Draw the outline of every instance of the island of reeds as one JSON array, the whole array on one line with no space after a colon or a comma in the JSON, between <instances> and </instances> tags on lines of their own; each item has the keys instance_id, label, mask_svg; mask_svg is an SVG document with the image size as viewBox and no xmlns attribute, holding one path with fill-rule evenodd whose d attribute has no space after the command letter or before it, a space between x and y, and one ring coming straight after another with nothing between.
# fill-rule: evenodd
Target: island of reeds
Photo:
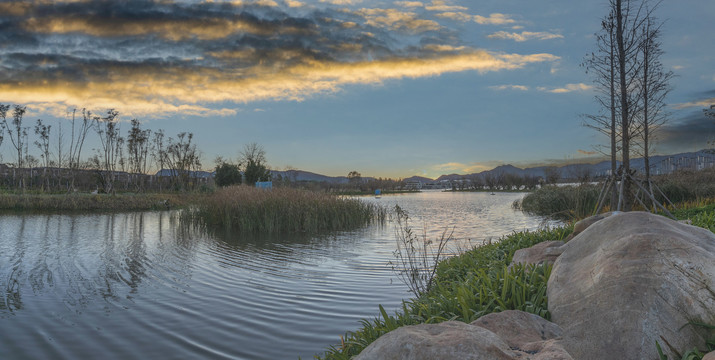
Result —
<instances>
[{"instance_id":1,"label":"island of reeds","mask_svg":"<svg viewBox=\"0 0 715 360\"><path fill-rule=\"evenodd\" d=\"M352 229L376 222L385 222L386 210L382 207L353 198L333 195L329 193L290 188L279 188L268 190L240 185L235 185L218 189L212 194L200 198L181 213L182 220L193 224L222 227L244 233L260 233L264 234L281 233L314 233Z\"/></svg>"}]
</instances>

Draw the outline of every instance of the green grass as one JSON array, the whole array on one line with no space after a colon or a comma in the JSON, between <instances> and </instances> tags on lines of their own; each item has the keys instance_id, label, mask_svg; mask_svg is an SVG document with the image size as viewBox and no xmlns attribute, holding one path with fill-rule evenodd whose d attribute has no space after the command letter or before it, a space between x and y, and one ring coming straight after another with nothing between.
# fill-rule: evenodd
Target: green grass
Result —
<instances>
[{"instance_id":1,"label":"green grass","mask_svg":"<svg viewBox=\"0 0 715 360\"><path fill-rule=\"evenodd\" d=\"M385 220L388 212L377 205L367 203L357 199L323 193L290 188L277 188L266 190L242 185L222 188L198 200L195 205L183 211L181 217L185 223L223 227L240 232L269 234L276 233L315 233L327 231L346 230L357 228L376 221L381 222Z\"/></svg>"},{"instance_id":2,"label":"green grass","mask_svg":"<svg viewBox=\"0 0 715 360\"><path fill-rule=\"evenodd\" d=\"M515 251L543 241L563 239L573 231L571 227L550 230L514 233L504 237L499 241L476 247L458 256L447 259L438 265L434 286L429 291L418 298L403 302L401 310L392 315L388 314L383 307L379 306L380 315L372 319L362 319L361 328L354 332L349 332L342 336L340 344L332 346L321 356L316 356L317 359L347 359L360 353L363 349L382 335L401 326L425 323L435 323L451 320L470 322L485 314L513 309L526 311L549 319L550 315L547 309L546 286L551 270L551 265L530 266L518 265L511 269L507 268Z\"/></svg>"},{"instance_id":3,"label":"green grass","mask_svg":"<svg viewBox=\"0 0 715 360\"><path fill-rule=\"evenodd\" d=\"M37 193L15 194L2 193L0 197L0 210L16 212L47 212L70 211L127 211L150 210L163 210L185 206L192 201L193 196L173 194L119 194L115 195L101 194L41 194Z\"/></svg>"},{"instance_id":4,"label":"green grass","mask_svg":"<svg viewBox=\"0 0 715 360\"><path fill-rule=\"evenodd\" d=\"M540 216L547 216L560 219L569 220L573 220L587 217L593 213L597 204L600 187L593 185L580 185L578 186L546 186L538 189L528 194L519 202L515 202L513 207L522 210L527 213Z\"/></svg>"},{"instance_id":5,"label":"green grass","mask_svg":"<svg viewBox=\"0 0 715 360\"><path fill-rule=\"evenodd\" d=\"M516 250L529 247L543 241L565 239L574 229L570 226L550 230L517 232L504 237L498 241L480 246L440 262L436 273L435 284L430 291L417 298L402 302L402 308L394 314L389 314L379 305L379 315L372 319L362 319L360 329L340 337L340 344L330 346L324 354L315 356L316 359L350 359L382 335L401 326L454 320L470 322L486 314L513 309L526 311L550 319L546 287L551 270L551 265L529 266L518 265L507 269ZM715 231L715 205L710 201L700 201L686 206L680 203L679 210L673 214L680 219L690 219L694 225ZM715 337L707 342L708 349L703 350L693 349L683 352L682 360L701 360L704 354L715 349ZM714 326L705 324L702 325L712 330Z\"/></svg>"}]
</instances>

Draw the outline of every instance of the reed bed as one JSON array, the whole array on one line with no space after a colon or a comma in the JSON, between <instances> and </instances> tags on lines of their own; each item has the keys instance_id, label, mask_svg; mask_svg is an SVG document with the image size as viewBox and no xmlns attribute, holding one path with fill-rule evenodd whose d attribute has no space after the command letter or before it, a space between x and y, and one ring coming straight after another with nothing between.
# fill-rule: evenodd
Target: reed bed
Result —
<instances>
[{"instance_id":1,"label":"reed bed","mask_svg":"<svg viewBox=\"0 0 715 360\"><path fill-rule=\"evenodd\" d=\"M595 185L580 185L578 186L561 186L563 187L549 186L543 187L528 194L520 201L517 200L513 205L514 208L522 210L527 213L540 216L547 216L564 220L574 220L583 218L592 215L597 205L600 188Z\"/></svg>"},{"instance_id":2,"label":"reed bed","mask_svg":"<svg viewBox=\"0 0 715 360\"><path fill-rule=\"evenodd\" d=\"M0 210L8 211L35 212L84 211L128 211L151 210L163 210L185 206L192 201L191 196L174 194L119 194L115 195L101 194L81 194L73 193L71 194L0 194Z\"/></svg>"},{"instance_id":3,"label":"reed bed","mask_svg":"<svg viewBox=\"0 0 715 360\"><path fill-rule=\"evenodd\" d=\"M384 222L388 212L381 207L352 198L337 196L325 193L289 188L277 188L270 190L238 185L222 188L201 199L193 206L182 212L181 219L187 223L197 225L220 226L246 233L260 233L264 234L281 233L314 233L354 229L375 222Z\"/></svg>"}]
</instances>

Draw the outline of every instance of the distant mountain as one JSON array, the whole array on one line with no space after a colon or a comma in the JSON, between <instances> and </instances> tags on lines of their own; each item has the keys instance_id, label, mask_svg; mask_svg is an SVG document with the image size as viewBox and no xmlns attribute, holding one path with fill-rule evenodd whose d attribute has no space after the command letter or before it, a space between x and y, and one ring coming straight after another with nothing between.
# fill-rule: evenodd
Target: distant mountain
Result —
<instances>
[{"instance_id":1,"label":"distant mountain","mask_svg":"<svg viewBox=\"0 0 715 360\"><path fill-rule=\"evenodd\" d=\"M668 155L658 155L650 157L651 173L656 174L668 173L680 168L699 168L715 166L715 153L705 150L691 152ZM424 184L437 183L444 181L453 181L477 176L481 177L493 175L508 174L522 176L544 177L544 171L548 166L531 167L523 169L506 163L493 169L471 174L454 174L442 175L435 180L420 176L413 176L403 179L406 182L420 182ZM302 170L270 170L274 180L280 177L300 182L325 182L339 184L344 184L350 182L346 176L329 176ZM594 164L571 164L558 167L562 179L578 178L581 174L588 173L591 177L607 175L610 171L610 161L604 161ZM643 158L631 159L631 167L643 173L645 162ZM214 175L210 172L198 171L190 174L194 177L209 177ZM171 170L162 169L155 175L162 176L171 176ZM373 177L363 177L363 181L375 180Z\"/></svg>"},{"instance_id":2,"label":"distant mountain","mask_svg":"<svg viewBox=\"0 0 715 360\"><path fill-rule=\"evenodd\" d=\"M424 183L431 182L435 181L435 180L428 178L420 176L413 176L411 177L410 177L403 179L406 182L420 182Z\"/></svg>"},{"instance_id":3,"label":"distant mountain","mask_svg":"<svg viewBox=\"0 0 715 360\"><path fill-rule=\"evenodd\" d=\"M342 176L338 177L333 177L319 174L307 171L299 170L287 170L283 171L275 170L271 170L271 174L273 179L275 179L279 176L290 179L292 181L322 182L335 183L347 183L348 181L347 177Z\"/></svg>"},{"instance_id":4,"label":"distant mountain","mask_svg":"<svg viewBox=\"0 0 715 360\"><path fill-rule=\"evenodd\" d=\"M715 154L707 150L703 150L695 152L680 153L671 155L658 155L650 157L651 174L661 174L668 173L680 168L700 168L710 166L715 166ZM454 180L467 177L503 174L512 174L520 176L530 176L543 177L546 166L535 167L522 169L511 165L503 165L490 170L477 173L462 175L453 174L440 176L436 181L443 180ZM562 179L578 178L581 174L588 173L591 177L596 176L606 176L610 172L611 166L610 161L604 161L594 164L571 164L557 167L560 173ZM640 158L631 159L631 168L644 173L645 161L642 157ZM620 166L620 160L617 165Z\"/></svg>"},{"instance_id":5,"label":"distant mountain","mask_svg":"<svg viewBox=\"0 0 715 360\"><path fill-rule=\"evenodd\" d=\"M651 174L661 174L668 173L680 168L694 168L698 169L710 166L715 166L715 154L707 150L703 150L695 152L680 153L671 155L658 155L650 157ZM443 181L451 181L478 176L481 177L493 175L507 174L511 174L519 176L525 176L544 177L544 171L548 166L531 167L522 169L509 164L499 166L493 169L471 174L453 174L443 175L434 180L421 177L413 177L407 179L420 178L423 183L435 183ZM603 161L595 164L571 164L557 167L562 179L570 179L575 178L587 173L592 177L597 176L607 176L610 172L611 166L610 161ZM631 159L631 168L643 173L646 161L642 158ZM617 165L620 166L620 160Z\"/></svg>"}]
</instances>

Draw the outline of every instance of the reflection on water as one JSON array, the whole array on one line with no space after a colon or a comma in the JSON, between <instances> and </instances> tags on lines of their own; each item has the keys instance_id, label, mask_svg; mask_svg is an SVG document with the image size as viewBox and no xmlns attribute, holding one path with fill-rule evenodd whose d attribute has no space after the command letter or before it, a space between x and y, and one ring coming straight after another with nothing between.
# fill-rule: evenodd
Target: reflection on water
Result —
<instances>
[{"instance_id":1,"label":"reflection on water","mask_svg":"<svg viewBox=\"0 0 715 360\"><path fill-rule=\"evenodd\" d=\"M179 225L174 211L117 214L55 215L1 215L0 223L0 358L43 358L64 359L87 358L160 358L165 359L208 358L283 359L308 358L339 340L339 335L358 326L358 319L374 316L380 303L389 309L397 309L402 298L409 296L405 286L398 282L387 265L395 246L394 231L391 224L324 236L297 235L273 237L245 236L217 230L209 231ZM519 194L491 197L481 194L424 193L364 199L392 207L397 203L411 213L415 227L424 226L430 236L448 227L455 227L455 236L464 239L503 235L514 229L535 228L541 220L511 211L510 204Z\"/></svg>"}]
</instances>

